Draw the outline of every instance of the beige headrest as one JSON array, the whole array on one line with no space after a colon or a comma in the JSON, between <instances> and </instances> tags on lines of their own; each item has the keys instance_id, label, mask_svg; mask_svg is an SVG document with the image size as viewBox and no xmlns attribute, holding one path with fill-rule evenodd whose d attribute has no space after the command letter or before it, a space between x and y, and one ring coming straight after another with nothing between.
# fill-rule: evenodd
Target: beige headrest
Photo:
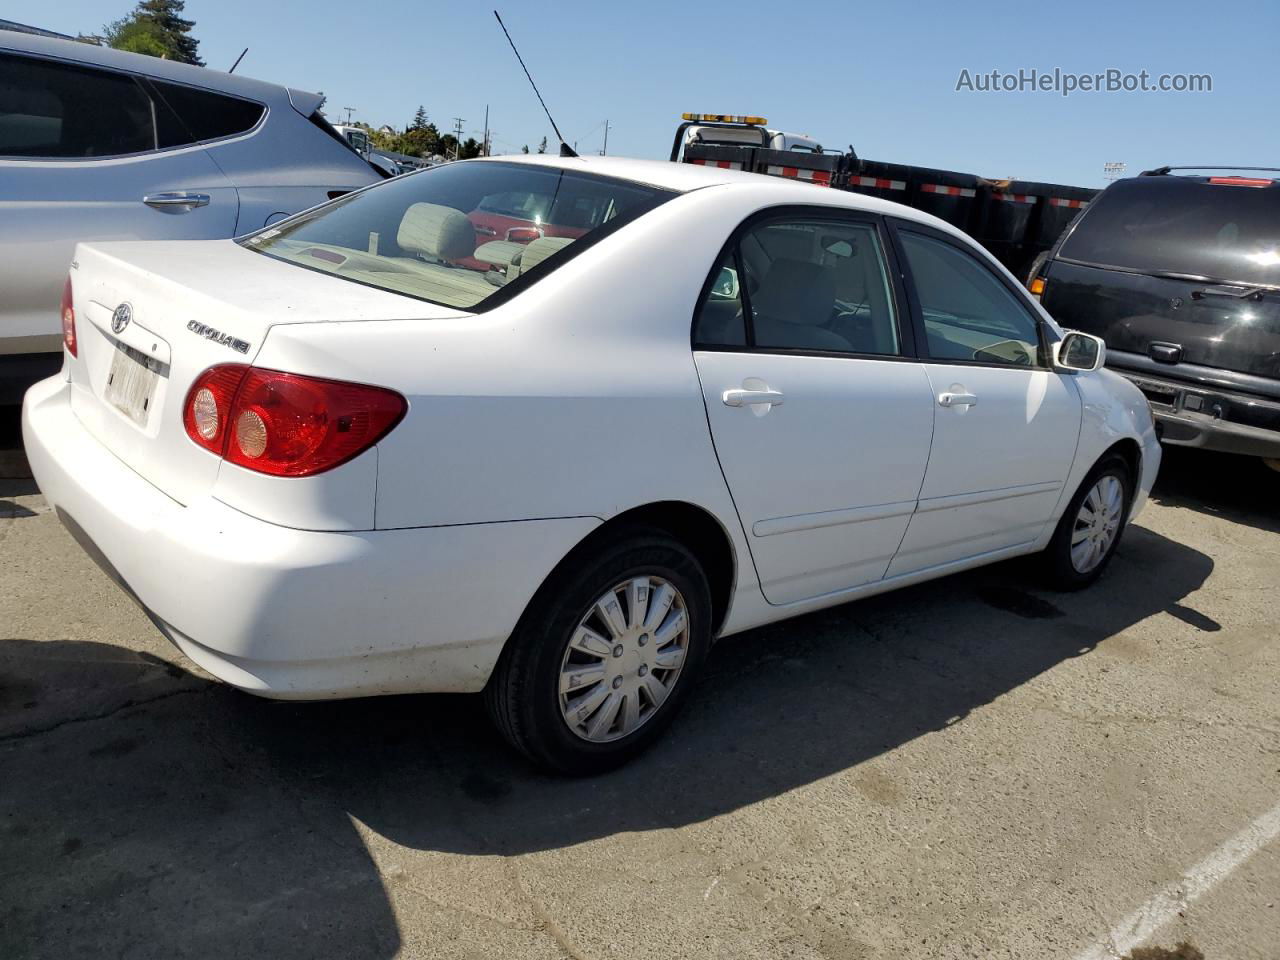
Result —
<instances>
[{"instance_id":1,"label":"beige headrest","mask_svg":"<svg viewBox=\"0 0 1280 960\"><path fill-rule=\"evenodd\" d=\"M518 264L518 271L514 274L509 270L507 279L514 279L514 276L527 272L573 242L574 238L541 237L529 243L524 249L520 256Z\"/></svg>"},{"instance_id":2,"label":"beige headrest","mask_svg":"<svg viewBox=\"0 0 1280 960\"><path fill-rule=\"evenodd\" d=\"M410 206L403 216L397 235L397 243L401 248L437 259L456 260L470 256L475 248L476 237L473 225L464 214L453 208L441 205L419 202Z\"/></svg>"}]
</instances>

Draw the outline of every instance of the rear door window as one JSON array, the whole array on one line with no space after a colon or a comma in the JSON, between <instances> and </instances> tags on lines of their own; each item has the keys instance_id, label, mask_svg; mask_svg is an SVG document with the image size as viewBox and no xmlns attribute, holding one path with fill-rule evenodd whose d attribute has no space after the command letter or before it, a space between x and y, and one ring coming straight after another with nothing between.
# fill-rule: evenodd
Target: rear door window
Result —
<instances>
[{"instance_id":1,"label":"rear door window","mask_svg":"<svg viewBox=\"0 0 1280 960\"><path fill-rule=\"evenodd\" d=\"M1174 176L1159 176L1119 181L1096 198L1063 244L1060 257L1088 265L1119 268L1150 274L1172 274L1248 284L1280 285L1280 185L1246 186L1209 183L1205 180Z\"/></svg>"},{"instance_id":2,"label":"rear door window","mask_svg":"<svg viewBox=\"0 0 1280 960\"><path fill-rule=\"evenodd\" d=\"M136 80L129 75L0 52L0 157L79 159L124 155L156 148L151 101Z\"/></svg>"},{"instance_id":3,"label":"rear door window","mask_svg":"<svg viewBox=\"0 0 1280 960\"><path fill-rule=\"evenodd\" d=\"M153 80L148 80L160 100L156 116L158 141L161 148L214 140L237 135L249 131L259 122L265 111L261 104L206 90Z\"/></svg>"},{"instance_id":4,"label":"rear door window","mask_svg":"<svg viewBox=\"0 0 1280 960\"><path fill-rule=\"evenodd\" d=\"M782 217L748 229L722 259L695 321L694 343L703 347L732 347L747 344L764 351L811 351L866 355L895 355L901 351L891 289L876 222L838 219Z\"/></svg>"}]
</instances>

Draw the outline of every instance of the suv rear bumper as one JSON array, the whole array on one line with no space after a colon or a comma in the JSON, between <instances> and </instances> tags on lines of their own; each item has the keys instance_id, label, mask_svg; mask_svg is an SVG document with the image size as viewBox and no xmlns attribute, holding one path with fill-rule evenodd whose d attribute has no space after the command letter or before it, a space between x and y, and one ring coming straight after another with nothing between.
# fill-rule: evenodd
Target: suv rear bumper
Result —
<instances>
[{"instance_id":1,"label":"suv rear bumper","mask_svg":"<svg viewBox=\"0 0 1280 960\"><path fill-rule=\"evenodd\" d=\"M1267 458L1280 458L1280 403L1255 396L1210 385L1116 367L1111 367L1136 385L1149 400L1162 443Z\"/></svg>"},{"instance_id":2,"label":"suv rear bumper","mask_svg":"<svg viewBox=\"0 0 1280 960\"><path fill-rule=\"evenodd\" d=\"M568 518L391 530L327 532L292 529L258 520L208 496L180 505L127 466L82 426L71 409L68 382L53 377L30 388L23 409L23 438L34 478L52 508L93 559L138 602L163 634L200 667L242 690L277 699L314 699L414 692L472 692L482 689L512 628L547 572L600 522L593 518Z\"/></svg>"}]
</instances>

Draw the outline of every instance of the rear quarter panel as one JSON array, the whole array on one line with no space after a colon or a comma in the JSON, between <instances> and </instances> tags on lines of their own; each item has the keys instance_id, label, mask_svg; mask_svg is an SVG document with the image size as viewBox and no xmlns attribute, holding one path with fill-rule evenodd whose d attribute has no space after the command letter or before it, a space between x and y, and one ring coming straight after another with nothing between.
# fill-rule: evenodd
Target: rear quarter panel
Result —
<instances>
[{"instance_id":1,"label":"rear quarter panel","mask_svg":"<svg viewBox=\"0 0 1280 960\"><path fill-rule=\"evenodd\" d=\"M703 283L727 235L745 214L739 205L708 190L675 199L578 256L514 300L486 313L450 319L328 324L272 330L257 364L390 386L410 399L407 418L379 445L376 527L383 529L581 516L606 519L635 506L668 499L690 502L708 509L740 541L740 528L714 453L690 345L690 320Z\"/></svg>"},{"instance_id":2,"label":"rear quarter panel","mask_svg":"<svg viewBox=\"0 0 1280 960\"><path fill-rule=\"evenodd\" d=\"M292 108L282 91L279 102L271 104L267 117L252 135L208 145L206 150L238 190L240 206L236 235L242 235L261 228L275 215L296 213L327 201L331 191L347 192L381 181L381 177L359 156L327 135Z\"/></svg>"}]
</instances>

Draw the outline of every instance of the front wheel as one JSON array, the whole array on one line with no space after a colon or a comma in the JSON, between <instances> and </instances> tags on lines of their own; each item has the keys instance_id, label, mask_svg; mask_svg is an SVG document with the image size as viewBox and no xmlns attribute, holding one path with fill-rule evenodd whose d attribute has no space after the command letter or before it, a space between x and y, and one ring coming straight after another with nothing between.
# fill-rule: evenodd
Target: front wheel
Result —
<instances>
[{"instance_id":1,"label":"front wheel","mask_svg":"<svg viewBox=\"0 0 1280 960\"><path fill-rule=\"evenodd\" d=\"M514 632L484 693L492 720L510 743L536 763L564 773L585 774L603 771L626 761L654 741L677 713L706 655L711 633L711 603L707 577L689 549L659 530L633 530L619 539L586 548L547 581Z\"/></svg>"},{"instance_id":2,"label":"front wheel","mask_svg":"<svg viewBox=\"0 0 1280 960\"><path fill-rule=\"evenodd\" d=\"M1064 513L1044 554L1046 573L1050 586L1065 590L1077 590L1089 585L1099 577L1115 553L1123 533L1132 498L1132 481L1127 463L1119 457L1108 457L1095 466L1085 479Z\"/></svg>"}]
</instances>

